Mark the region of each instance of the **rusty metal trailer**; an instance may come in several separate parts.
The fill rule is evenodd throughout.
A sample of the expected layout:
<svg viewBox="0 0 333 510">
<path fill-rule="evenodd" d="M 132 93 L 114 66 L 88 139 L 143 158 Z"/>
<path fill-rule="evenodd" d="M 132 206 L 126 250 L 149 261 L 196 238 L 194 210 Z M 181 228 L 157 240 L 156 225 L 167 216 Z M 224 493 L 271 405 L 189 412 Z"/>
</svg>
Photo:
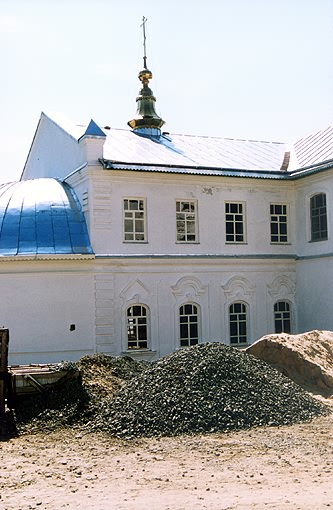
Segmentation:
<svg viewBox="0 0 333 510">
<path fill-rule="evenodd" d="M 4 416 L 6 405 L 11 408 L 14 398 L 16 397 L 38 393 L 42 393 L 48 390 L 61 385 L 70 379 L 77 378 L 80 374 L 73 363 L 67 362 L 48 364 L 40 364 L 16 365 L 8 366 L 8 356 L 9 330 L 0 328 L 0 418 Z"/>
<path fill-rule="evenodd" d="M 35 364 L 11 366 L 8 367 L 8 372 L 11 382 L 13 398 L 28 395 L 39 393 L 43 393 L 50 389 L 60 386 L 70 379 L 75 378 L 79 376 L 79 371 L 72 366 L 69 368 L 62 363 L 57 363 L 55 364 Z"/>
</svg>

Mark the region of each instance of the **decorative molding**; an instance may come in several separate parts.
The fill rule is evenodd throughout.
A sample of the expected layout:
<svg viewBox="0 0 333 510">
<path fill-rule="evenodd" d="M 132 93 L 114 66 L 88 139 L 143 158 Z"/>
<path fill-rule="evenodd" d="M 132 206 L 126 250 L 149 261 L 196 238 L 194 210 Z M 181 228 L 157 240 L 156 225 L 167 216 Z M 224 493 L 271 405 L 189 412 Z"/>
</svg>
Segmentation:
<svg viewBox="0 0 333 510">
<path fill-rule="evenodd" d="M 226 284 L 221 286 L 228 301 L 236 299 L 239 300 L 243 299 L 247 299 L 255 293 L 255 285 L 252 285 L 246 278 L 238 276 L 233 276 L 235 277 L 230 278 Z"/>
<path fill-rule="evenodd" d="M 291 278 L 283 274 L 276 277 L 273 281 L 271 285 L 267 285 L 268 292 L 271 297 L 275 300 L 277 299 L 288 298 L 293 300 L 295 296 L 296 291 L 296 287 L 295 283 Z"/>
<path fill-rule="evenodd" d="M 171 286 L 172 293 L 176 297 L 182 296 L 187 298 L 187 300 L 192 301 L 196 298 L 203 295 L 207 292 L 208 286 L 201 284 L 200 280 L 192 276 L 185 276 L 180 278 L 176 284 L 176 285 Z"/>
<path fill-rule="evenodd" d="M 124 288 L 120 294 L 120 298 L 122 299 L 123 305 L 130 302 L 140 303 L 144 303 L 148 304 L 151 299 L 151 294 L 145 285 L 138 279 L 132 281 Z"/>
</svg>

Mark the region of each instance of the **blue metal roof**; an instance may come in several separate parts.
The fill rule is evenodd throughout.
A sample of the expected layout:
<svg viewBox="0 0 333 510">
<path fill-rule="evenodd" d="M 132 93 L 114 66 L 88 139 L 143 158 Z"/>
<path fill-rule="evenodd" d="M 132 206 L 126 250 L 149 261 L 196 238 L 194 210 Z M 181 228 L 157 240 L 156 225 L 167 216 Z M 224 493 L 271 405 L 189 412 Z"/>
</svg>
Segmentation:
<svg viewBox="0 0 333 510">
<path fill-rule="evenodd" d="M 51 254 L 93 254 L 89 239 L 85 219 L 78 200 L 69 185 L 50 178 L 37 179 L 4 184 L 0 184 L 0 256 Z"/>
</svg>

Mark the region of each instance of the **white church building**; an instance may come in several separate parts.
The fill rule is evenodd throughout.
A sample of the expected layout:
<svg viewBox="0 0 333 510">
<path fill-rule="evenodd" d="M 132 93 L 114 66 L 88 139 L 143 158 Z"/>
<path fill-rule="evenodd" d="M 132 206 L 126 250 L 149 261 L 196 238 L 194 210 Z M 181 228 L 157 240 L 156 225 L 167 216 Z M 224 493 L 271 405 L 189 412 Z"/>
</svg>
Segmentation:
<svg viewBox="0 0 333 510">
<path fill-rule="evenodd" d="M 155 99 L 148 83 L 152 76 L 144 61 L 144 68 L 139 74 L 141 89 L 137 98 L 137 112 L 126 130 L 99 125 L 92 121 L 86 126 L 77 126 L 60 115 L 42 113 L 20 181 L 0 185 L 0 324 L 10 331 L 9 360 L 10 364 L 43 363 L 78 359 L 84 355 L 98 352 L 114 355 L 130 355 L 142 359 L 155 359 L 175 350 L 202 342 L 215 341 L 244 348 L 265 334 L 283 331 L 297 333 L 315 329 L 333 329 L 333 127 L 288 144 L 281 143 L 169 134 L 162 131 L 163 121 L 155 112 Z"/>
</svg>

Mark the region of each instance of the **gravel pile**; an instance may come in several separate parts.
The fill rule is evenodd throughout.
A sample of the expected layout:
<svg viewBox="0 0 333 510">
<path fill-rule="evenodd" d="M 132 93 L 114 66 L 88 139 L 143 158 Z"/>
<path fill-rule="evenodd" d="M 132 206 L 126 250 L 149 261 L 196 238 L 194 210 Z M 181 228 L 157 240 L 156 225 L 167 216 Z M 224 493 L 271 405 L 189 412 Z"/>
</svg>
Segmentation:
<svg viewBox="0 0 333 510">
<path fill-rule="evenodd" d="M 126 438 L 145 436 L 161 436 L 235 430 L 266 425 L 272 426 L 306 421 L 328 412 L 325 406 L 290 380 L 264 362 L 244 352 L 220 343 L 207 343 L 180 350 L 155 362 L 140 362 L 128 357 L 112 357 L 103 355 L 85 356 L 75 365 L 81 371 L 82 383 L 78 380 L 70 381 L 58 390 L 20 400 L 15 411 L 17 432 L 30 432 L 38 430 L 51 430 L 61 427 L 75 426 L 86 432 L 103 431 L 115 436 Z"/>
<path fill-rule="evenodd" d="M 152 364 L 138 376 L 122 387 L 117 394 L 101 403 L 99 414 L 95 417 L 94 428 L 122 437 L 130 438 L 144 436 L 173 435 L 235 430 L 266 425 L 272 426 L 290 424 L 308 420 L 327 412 L 325 407 L 294 383 L 264 362 L 234 348 L 218 343 L 208 343 L 177 351 Z"/>
</svg>

